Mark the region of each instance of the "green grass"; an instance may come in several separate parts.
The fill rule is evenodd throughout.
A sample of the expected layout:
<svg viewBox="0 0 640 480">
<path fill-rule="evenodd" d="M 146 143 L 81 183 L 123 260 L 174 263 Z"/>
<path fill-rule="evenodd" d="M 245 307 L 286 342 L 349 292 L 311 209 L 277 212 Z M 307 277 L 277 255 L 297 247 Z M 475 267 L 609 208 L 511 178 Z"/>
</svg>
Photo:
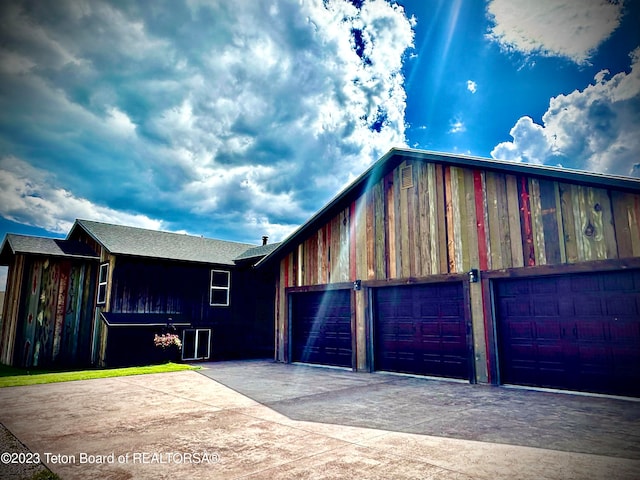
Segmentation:
<svg viewBox="0 0 640 480">
<path fill-rule="evenodd" d="M 194 370 L 199 368 L 184 364 L 166 363 L 165 364 L 137 367 L 132 367 L 109 369 L 100 369 L 77 371 L 59 371 L 55 372 L 42 370 L 28 370 L 9 367 L 4 365 L 0 366 L 0 388 L 8 387 L 52 383 L 92 379 L 159 373 L 189 370 Z"/>
</svg>

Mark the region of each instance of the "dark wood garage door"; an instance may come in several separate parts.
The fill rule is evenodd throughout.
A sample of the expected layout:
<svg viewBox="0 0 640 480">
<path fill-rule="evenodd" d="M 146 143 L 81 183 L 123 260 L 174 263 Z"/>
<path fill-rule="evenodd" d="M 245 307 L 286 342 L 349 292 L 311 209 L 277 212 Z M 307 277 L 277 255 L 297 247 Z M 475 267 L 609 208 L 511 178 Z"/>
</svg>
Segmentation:
<svg viewBox="0 0 640 480">
<path fill-rule="evenodd" d="M 352 351 L 350 290 L 331 290 L 320 292 L 298 293 L 292 294 L 292 339 L 293 343 L 292 358 L 293 362 L 300 362 L 348 367 L 352 367 Z"/>
<path fill-rule="evenodd" d="M 497 316 L 500 372 L 502 383 L 518 384 L 623 395 L 640 396 L 640 270 L 583 274 L 502 281 L 497 284 Z"/>
<path fill-rule="evenodd" d="M 376 289 L 375 299 L 376 319 L 374 336 L 375 368 L 380 370 L 465 379 L 469 379 L 469 359 L 466 324 L 464 316 L 464 296 L 461 283 L 402 286 Z"/>
</svg>

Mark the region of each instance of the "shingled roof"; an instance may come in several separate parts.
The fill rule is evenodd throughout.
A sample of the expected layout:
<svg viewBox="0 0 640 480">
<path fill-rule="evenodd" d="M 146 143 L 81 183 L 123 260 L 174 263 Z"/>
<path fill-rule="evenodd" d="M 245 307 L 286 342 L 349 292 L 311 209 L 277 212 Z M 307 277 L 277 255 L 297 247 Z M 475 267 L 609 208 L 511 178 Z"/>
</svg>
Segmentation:
<svg viewBox="0 0 640 480">
<path fill-rule="evenodd" d="M 280 244 L 280 242 L 274 242 L 276 243 L 267 244 L 248 249 L 248 250 L 234 259 L 237 261 L 242 261 L 251 259 L 255 259 L 263 257 L 267 255 L 277 248 Z"/>
<path fill-rule="evenodd" d="M 66 257 L 90 259 L 95 259 L 99 256 L 86 244 L 71 240 L 57 239 L 15 234 L 7 234 L 0 249 L 0 265 L 8 265 L 10 257 L 18 253 L 42 255 L 58 257 Z"/>
<path fill-rule="evenodd" d="M 256 245 L 207 238 L 196 236 L 166 232 L 126 226 L 110 224 L 78 219 L 75 223 L 67 238 L 72 238 L 79 227 L 110 252 L 115 254 L 195 262 L 225 265 L 234 265 L 236 260 L 248 251 L 255 249 Z"/>
</svg>

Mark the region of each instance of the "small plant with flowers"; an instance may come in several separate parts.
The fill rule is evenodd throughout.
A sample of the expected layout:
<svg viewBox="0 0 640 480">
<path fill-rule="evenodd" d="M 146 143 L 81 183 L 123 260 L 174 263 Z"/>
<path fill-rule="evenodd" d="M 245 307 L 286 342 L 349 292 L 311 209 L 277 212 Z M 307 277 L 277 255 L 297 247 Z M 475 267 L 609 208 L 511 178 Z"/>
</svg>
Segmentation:
<svg viewBox="0 0 640 480">
<path fill-rule="evenodd" d="M 179 351 L 182 346 L 182 342 L 177 334 L 171 334 L 167 333 L 161 335 L 155 334 L 154 341 L 155 346 L 164 350 L 166 350 L 175 346 Z"/>
</svg>

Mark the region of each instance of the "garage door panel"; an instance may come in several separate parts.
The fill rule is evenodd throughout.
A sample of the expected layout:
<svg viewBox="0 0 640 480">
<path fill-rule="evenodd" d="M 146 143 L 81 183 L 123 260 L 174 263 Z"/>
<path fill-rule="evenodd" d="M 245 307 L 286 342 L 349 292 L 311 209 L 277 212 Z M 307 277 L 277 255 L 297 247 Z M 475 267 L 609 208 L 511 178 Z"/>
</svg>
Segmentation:
<svg viewBox="0 0 640 480">
<path fill-rule="evenodd" d="M 409 373 L 460 378 L 469 378 L 468 352 L 466 336 L 466 325 L 464 317 L 464 302 L 461 283 L 440 285 L 418 285 L 395 287 L 387 287 L 376 290 L 375 299 L 374 362 L 376 369 Z M 403 307 L 389 308 L 390 303 L 399 301 L 406 302 Z"/>
<path fill-rule="evenodd" d="M 636 322 L 627 322 L 614 320 L 608 324 L 608 329 L 611 339 L 622 346 L 623 349 L 625 344 L 629 344 L 636 345 L 640 344 L 640 325 Z"/>
<path fill-rule="evenodd" d="M 542 299 L 546 297 L 554 299 L 557 298 L 557 294 L 558 288 L 557 281 L 536 281 L 532 281 L 532 286 L 530 290 L 534 295 L 540 295 Z M 554 294 L 552 295 L 546 295 L 548 294 Z"/>
<path fill-rule="evenodd" d="M 542 364 L 547 363 L 561 364 L 564 360 L 564 355 L 565 353 L 562 347 L 555 344 L 550 343 L 548 344 L 538 344 L 534 350 L 535 359 Z"/>
<path fill-rule="evenodd" d="M 593 316 L 601 316 L 603 313 L 602 306 L 602 302 L 600 298 L 590 296 L 578 295 L 573 298 L 574 309 L 575 315 L 586 317 Z"/>
<path fill-rule="evenodd" d="M 609 359 L 611 351 L 608 347 L 597 345 L 595 346 L 582 346 L 578 347 L 578 357 L 577 362 L 580 370 L 599 370 L 606 371 L 611 367 Z"/>
<path fill-rule="evenodd" d="M 626 271 L 567 275 L 562 276 L 504 280 L 496 284 L 498 350 L 501 379 L 503 383 L 509 383 L 636 396 L 640 396 L 640 277 L 640 271 Z M 556 291 L 556 298 L 548 296 L 551 291 Z M 522 314 L 528 310 L 532 311 L 530 317 Z"/>
<path fill-rule="evenodd" d="M 534 304 L 533 313 L 534 316 L 558 316 L 559 312 L 559 306 L 556 298 L 544 296 L 539 300 L 541 301 Z"/>
<path fill-rule="evenodd" d="M 418 324 L 419 326 L 420 335 L 423 337 L 429 337 L 440 338 L 442 334 L 441 331 L 441 325 L 437 323 L 429 321 L 431 322 L 423 322 Z"/>
<path fill-rule="evenodd" d="M 518 300 L 514 298 L 509 298 L 505 299 L 503 298 L 500 302 L 500 309 L 508 314 L 509 318 L 520 317 L 528 317 L 532 314 L 530 306 L 527 302 L 523 302 Z"/>
<path fill-rule="evenodd" d="M 536 340 L 537 339 L 542 342 L 542 341 L 557 340 L 561 338 L 562 334 L 562 328 L 560 321 L 556 320 L 550 320 L 543 317 L 541 322 L 536 323 L 532 321 L 532 326 L 534 327 Z"/>
<path fill-rule="evenodd" d="M 535 338 L 534 327 L 533 323 L 528 321 L 511 321 L 507 327 L 509 329 L 505 332 L 508 339 L 514 340 L 530 340 Z"/>
<path fill-rule="evenodd" d="M 605 291 L 617 292 L 624 291 L 631 292 L 639 288 L 640 288 L 640 282 L 637 281 L 640 275 L 630 275 L 626 273 L 621 273 L 617 274 L 611 274 L 608 279 L 606 283 L 603 287 Z"/>
<path fill-rule="evenodd" d="M 456 283 L 434 285 L 434 287 L 438 297 L 444 299 L 444 303 L 451 302 L 451 299 L 458 298 L 462 298 L 461 285 L 462 284 Z"/>
<path fill-rule="evenodd" d="M 616 351 L 616 356 L 612 358 L 613 366 L 617 374 L 631 375 L 634 376 L 639 375 L 638 371 L 640 370 L 640 353 L 635 348 L 621 348 Z"/>
<path fill-rule="evenodd" d="M 611 297 L 606 300 L 606 310 L 607 314 L 612 315 L 639 315 L 638 305 L 635 298 L 624 296 L 617 295 Z"/>
<path fill-rule="evenodd" d="M 292 361 L 350 367 L 352 362 L 351 312 L 350 299 L 350 292 L 346 290 L 331 290 L 333 291 L 297 293 L 292 294 Z"/>
<path fill-rule="evenodd" d="M 572 292 L 596 292 L 600 291 L 601 287 L 600 283 L 598 278 L 586 275 L 581 276 L 572 276 L 570 279 L 570 287 Z"/>
<path fill-rule="evenodd" d="M 600 344 L 607 344 L 607 338 L 606 331 L 609 323 L 589 321 L 582 321 L 574 324 L 573 327 L 575 330 L 576 339 L 582 342 L 588 343 L 590 342 Z"/>
<path fill-rule="evenodd" d="M 421 302 L 419 306 L 419 313 L 421 317 L 428 318 L 438 318 L 440 315 L 440 307 L 438 304 L 434 303 Z"/>
<path fill-rule="evenodd" d="M 463 306 L 457 303 L 453 304 L 454 303 L 445 303 L 441 304 L 440 315 L 443 319 L 450 318 L 454 321 L 458 321 L 458 319 L 464 316 L 463 310 Z"/>
<path fill-rule="evenodd" d="M 455 341 L 456 344 L 460 344 L 461 339 L 465 338 L 466 332 L 465 326 L 460 324 L 460 322 L 455 323 L 451 322 L 442 322 L 440 329 L 440 334 L 444 341 Z"/>
</svg>

